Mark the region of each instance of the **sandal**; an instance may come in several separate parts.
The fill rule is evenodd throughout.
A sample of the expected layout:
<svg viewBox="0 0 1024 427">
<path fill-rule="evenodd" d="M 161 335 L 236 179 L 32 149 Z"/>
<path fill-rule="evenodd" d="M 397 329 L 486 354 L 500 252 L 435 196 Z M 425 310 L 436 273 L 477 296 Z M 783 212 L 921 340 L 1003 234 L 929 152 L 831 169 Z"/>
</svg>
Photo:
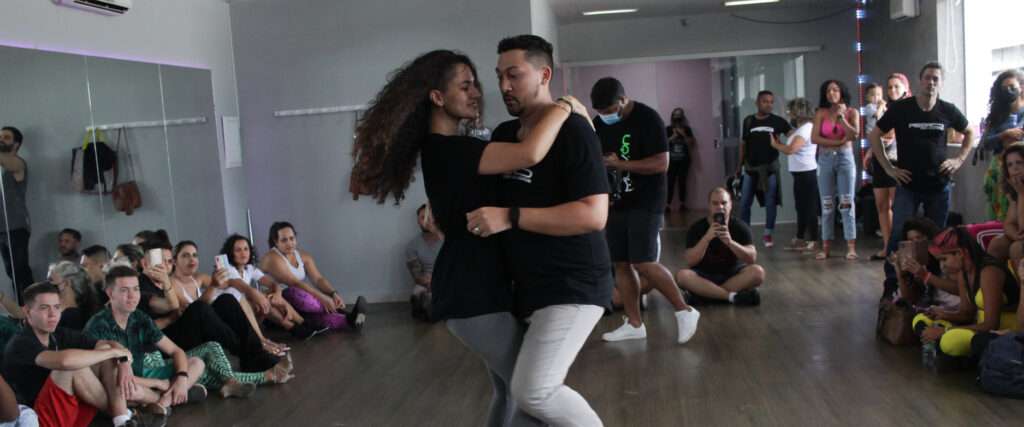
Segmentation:
<svg viewBox="0 0 1024 427">
<path fill-rule="evenodd" d="M 858 253 L 854 252 L 848 252 L 845 257 L 846 260 L 851 261 L 855 261 L 859 259 Z"/>
<path fill-rule="evenodd" d="M 827 251 L 822 250 L 822 251 L 817 252 L 815 255 L 815 260 L 823 260 L 827 259 L 829 255 Z"/>
<path fill-rule="evenodd" d="M 283 359 L 282 361 L 266 372 L 267 382 L 274 384 L 282 384 L 286 383 L 295 377 L 290 371 L 291 366 L 290 359 Z"/>
<path fill-rule="evenodd" d="M 276 343 L 268 339 L 262 340 L 262 347 L 266 352 L 278 357 L 283 357 L 290 351 L 290 347 L 285 345 Z"/>
</svg>

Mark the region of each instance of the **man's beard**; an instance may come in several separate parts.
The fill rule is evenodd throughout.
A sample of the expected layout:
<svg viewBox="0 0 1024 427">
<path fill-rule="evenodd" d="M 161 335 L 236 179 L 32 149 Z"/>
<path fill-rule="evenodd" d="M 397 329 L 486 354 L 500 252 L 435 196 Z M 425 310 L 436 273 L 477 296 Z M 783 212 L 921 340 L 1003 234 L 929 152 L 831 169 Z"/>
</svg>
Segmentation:
<svg viewBox="0 0 1024 427">
<path fill-rule="evenodd" d="M 0 152 L 5 153 L 9 153 L 14 151 L 14 146 L 0 143 Z"/>
<path fill-rule="evenodd" d="M 511 116 L 517 117 L 521 116 L 525 111 L 524 103 L 518 98 L 510 95 L 506 95 L 506 97 L 511 98 L 516 101 L 515 102 L 516 109 L 514 110 L 512 106 L 510 106 L 508 102 L 505 103 L 507 111 Z M 529 98 L 532 101 L 538 98 L 541 87 L 539 84 L 534 90 Z"/>
</svg>

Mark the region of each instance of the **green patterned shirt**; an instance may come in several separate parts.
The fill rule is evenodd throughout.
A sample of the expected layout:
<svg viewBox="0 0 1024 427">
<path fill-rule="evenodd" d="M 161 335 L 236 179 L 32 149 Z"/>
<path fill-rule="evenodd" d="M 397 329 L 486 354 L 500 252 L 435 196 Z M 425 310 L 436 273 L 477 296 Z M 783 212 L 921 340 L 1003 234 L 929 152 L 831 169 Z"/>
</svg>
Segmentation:
<svg viewBox="0 0 1024 427">
<path fill-rule="evenodd" d="M 131 351 L 133 360 L 132 366 L 134 374 L 140 377 L 143 373 L 143 360 L 148 352 L 156 351 L 155 344 L 165 336 L 149 316 L 140 310 L 132 312 L 128 320 L 126 328 L 122 329 L 114 319 L 109 305 L 94 315 L 85 326 L 84 332 L 93 339 L 116 341 Z"/>
</svg>

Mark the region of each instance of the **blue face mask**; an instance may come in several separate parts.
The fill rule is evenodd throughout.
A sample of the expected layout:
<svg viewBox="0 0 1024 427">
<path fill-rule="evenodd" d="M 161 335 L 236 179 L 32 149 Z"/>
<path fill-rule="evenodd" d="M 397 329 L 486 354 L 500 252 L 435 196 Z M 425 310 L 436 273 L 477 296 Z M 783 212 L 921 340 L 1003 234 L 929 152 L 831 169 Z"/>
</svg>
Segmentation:
<svg viewBox="0 0 1024 427">
<path fill-rule="evenodd" d="M 607 125 L 613 125 L 621 121 L 621 116 L 619 111 L 614 113 L 605 115 L 606 114 L 598 114 L 600 119 Z"/>
</svg>

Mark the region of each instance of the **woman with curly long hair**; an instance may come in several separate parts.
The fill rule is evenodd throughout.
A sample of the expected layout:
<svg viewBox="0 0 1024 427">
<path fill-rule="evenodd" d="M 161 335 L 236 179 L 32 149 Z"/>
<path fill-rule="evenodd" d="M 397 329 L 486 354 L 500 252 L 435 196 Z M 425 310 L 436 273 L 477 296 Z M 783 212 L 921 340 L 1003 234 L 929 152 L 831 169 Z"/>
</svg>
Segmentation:
<svg viewBox="0 0 1024 427">
<path fill-rule="evenodd" d="M 845 85 L 837 80 L 827 80 L 821 85 L 819 107 L 814 117 L 811 139 L 814 144 L 818 145 L 818 179 L 822 212 L 821 225 L 822 231 L 821 235 L 822 245 L 815 258 L 824 261 L 829 255 L 831 241 L 833 237 L 837 203 L 843 226 L 843 232 L 847 245 L 846 259 L 852 261 L 858 259 L 855 244 L 856 240 L 855 203 L 854 195 L 856 166 L 853 156 L 853 142 L 859 138 L 860 118 L 856 109 L 848 107 L 850 100 L 850 95 Z"/>
<path fill-rule="evenodd" d="M 492 380 L 494 390 L 488 426 L 501 426 L 512 420 L 515 425 L 538 423 L 515 407 L 508 388 L 524 331 L 521 324 L 511 313 L 513 298 L 511 281 L 504 265 L 498 239 L 484 239 L 486 233 L 467 230 L 467 213 L 483 206 L 495 206 L 499 175 L 535 165 L 542 160 L 553 143 L 561 126 L 574 110 L 586 116 L 586 109 L 575 100 L 564 100 L 551 107 L 537 126 L 529 130 L 522 143 L 485 142 L 458 134 L 459 120 L 478 118 L 481 93 L 474 65 L 466 55 L 446 50 L 435 50 L 422 55 L 394 72 L 358 124 L 353 155 L 356 161 L 352 176 L 361 189 L 381 203 L 392 197 L 396 204 L 401 202 L 412 180 L 418 159 L 422 162 L 424 186 L 436 222 L 446 238 L 435 263 L 432 279 L 432 318 L 446 321 L 447 328 L 469 349 L 483 359 Z"/>
<path fill-rule="evenodd" d="M 1002 190 L 1000 171 L 1002 167 L 1000 154 L 1002 150 L 1015 142 L 1024 141 L 1024 93 L 1021 89 L 1024 84 L 1024 72 L 1012 69 L 1001 73 L 996 77 L 990 90 L 989 115 L 984 119 L 985 131 L 980 141 L 981 148 L 994 154 L 984 181 L 984 189 L 988 202 L 988 214 L 991 219 L 1004 220 L 1013 207 L 1011 201 Z"/>
</svg>

